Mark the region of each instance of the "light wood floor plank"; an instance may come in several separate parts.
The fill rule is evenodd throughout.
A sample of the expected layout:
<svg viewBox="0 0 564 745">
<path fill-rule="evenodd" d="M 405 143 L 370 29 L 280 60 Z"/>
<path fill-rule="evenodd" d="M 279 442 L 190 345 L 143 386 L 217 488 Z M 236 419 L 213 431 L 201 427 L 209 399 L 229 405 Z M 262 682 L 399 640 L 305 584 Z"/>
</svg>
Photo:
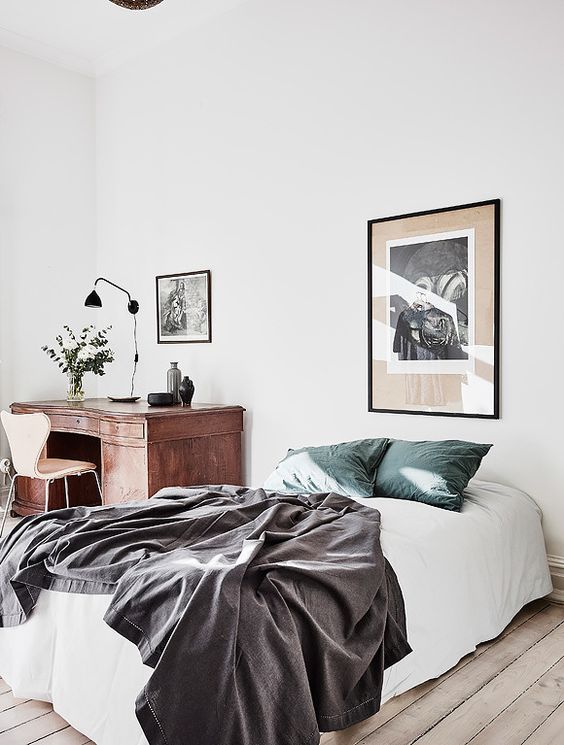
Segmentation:
<svg viewBox="0 0 564 745">
<path fill-rule="evenodd" d="M 561 659 L 535 683 L 518 698 L 477 735 L 470 741 L 471 745 L 487 745 L 498 742 L 508 745 L 521 745 L 531 733 L 537 729 L 564 701 L 564 659 Z M 564 730 L 561 737 L 564 741 Z"/>
<path fill-rule="evenodd" d="M 370 734 L 403 711 L 462 668 L 471 663 L 485 651 L 538 614 L 548 608 L 550 604 L 544 598 L 533 602 L 524 607 L 497 638 L 481 644 L 477 648 L 474 652 L 467 655 L 453 668 L 438 678 L 426 682 L 388 701 L 376 715 L 342 732 L 326 733 L 322 736 L 320 745 L 356 745 L 361 742 L 363 738 Z M 541 625 L 542 628 L 554 628 L 554 623 L 551 616 L 546 625 Z"/>
<path fill-rule="evenodd" d="M 55 733 L 45 736 L 35 742 L 34 745 L 87 745 L 92 742 L 86 737 L 68 725 L 66 728 Z"/>
<path fill-rule="evenodd" d="M 67 728 L 68 724 L 58 715 L 53 710 L 46 714 L 0 734 L 0 745 L 29 745 L 51 734 Z"/>
<path fill-rule="evenodd" d="M 561 745 L 564 739 L 564 702 L 544 721 L 542 725 L 525 740 L 525 745 Z"/>
<path fill-rule="evenodd" d="M 564 622 L 509 665 L 478 691 L 472 695 L 416 742 L 420 745 L 434 745 L 438 742 L 453 742 L 466 743 L 492 721 L 498 713 L 510 705 L 551 668 L 555 660 L 559 660 L 564 650 Z"/>
<path fill-rule="evenodd" d="M 492 680 L 503 670 L 548 634 L 562 622 L 562 610 L 554 606 L 549 606 L 487 649 L 468 664 L 464 665 L 403 711 L 372 733 L 360 741 L 364 745 L 406 745 L 422 735 Z"/>
<path fill-rule="evenodd" d="M 29 700 L 30 699 L 26 699 L 16 698 L 11 691 L 5 692 L 7 693 L 0 694 L 0 712 L 2 712 L 12 708 Z"/>
<path fill-rule="evenodd" d="M 49 703 L 38 701 L 28 701 L 0 713 L 0 733 L 13 728 L 52 711 L 52 707 Z"/>
</svg>

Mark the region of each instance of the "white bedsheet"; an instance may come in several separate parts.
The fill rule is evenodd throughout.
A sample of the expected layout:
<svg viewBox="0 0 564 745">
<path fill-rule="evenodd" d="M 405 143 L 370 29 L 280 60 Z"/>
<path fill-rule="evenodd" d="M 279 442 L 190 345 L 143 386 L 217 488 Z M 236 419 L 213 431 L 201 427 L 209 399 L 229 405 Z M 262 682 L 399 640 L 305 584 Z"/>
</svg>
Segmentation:
<svg viewBox="0 0 564 745">
<path fill-rule="evenodd" d="M 446 671 L 480 642 L 496 637 L 525 604 L 552 591 L 538 507 L 525 493 L 509 487 L 474 480 L 468 488 L 463 511 L 458 514 L 416 503 L 389 499 L 366 500 L 382 513 L 382 549 L 397 573 L 405 599 L 409 639 L 414 652 L 386 672 L 383 693 L 384 701 Z M 21 627 L 0 630 L 0 673 L 18 696 L 52 701 L 57 712 L 98 745 L 147 745 L 134 713 L 135 698 L 152 672 L 142 664 L 136 647 L 106 626 L 102 619 L 110 597 L 77 595 L 44 591 L 31 618 Z"/>
</svg>

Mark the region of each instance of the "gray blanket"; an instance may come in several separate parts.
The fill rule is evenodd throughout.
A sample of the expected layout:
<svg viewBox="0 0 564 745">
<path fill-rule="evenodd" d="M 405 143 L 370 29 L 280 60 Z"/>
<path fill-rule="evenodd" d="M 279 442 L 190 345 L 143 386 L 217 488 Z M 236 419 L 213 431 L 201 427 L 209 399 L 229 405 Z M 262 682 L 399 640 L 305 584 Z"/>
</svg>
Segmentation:
<svg viewBox="0 0 564 745">
<path fill-rule="evenodd" d="M 375 713 L 379 707 L 384 669 L 408 654 L 403 601 L 395 574 L 380 551 L 380 512 L 333 493 L 298 498 L 242 488 L 222 486 L 162 490 L 153 499 L 110 507 L 64 509 L 24 520 L 6 539 L 0 549 L 0 623 L 5 627 L 23 623 L 32 611 L 42 588 L 75 593 L 106 593 L 114 595 L 104 621 L 139 647 L 143 661 L 155 669 L 137 701 L 137 715 L 150 745 L 309 745 L 319 742 L 320 732 L 342 729 Z"/>
</svg>

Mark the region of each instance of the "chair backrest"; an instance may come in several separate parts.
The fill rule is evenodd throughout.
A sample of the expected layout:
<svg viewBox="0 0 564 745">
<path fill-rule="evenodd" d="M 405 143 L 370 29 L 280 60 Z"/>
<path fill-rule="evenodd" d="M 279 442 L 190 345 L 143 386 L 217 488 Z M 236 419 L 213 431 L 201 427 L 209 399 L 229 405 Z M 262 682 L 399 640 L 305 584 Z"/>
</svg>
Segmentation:
<svg viewBox="0 0 564 745">
<path fill-rule="evenodd" d="M 12 414 L 6 411 L 1 411 L 0 417 L 7 436 L 11 451 L 14 468 L 17 474 L 33 478 L 37 476 L 37 464 L 47 441 L 51 427 L 49 418 L 45 414 L 40 412 L 29 414 Z"/>
</svg>

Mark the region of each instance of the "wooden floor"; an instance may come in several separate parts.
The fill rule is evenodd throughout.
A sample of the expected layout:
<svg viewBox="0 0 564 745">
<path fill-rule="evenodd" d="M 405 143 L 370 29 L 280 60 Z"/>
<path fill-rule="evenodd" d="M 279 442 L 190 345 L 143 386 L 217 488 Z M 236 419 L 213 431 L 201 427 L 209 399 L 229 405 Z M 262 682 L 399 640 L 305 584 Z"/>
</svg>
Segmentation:
<svg viewBox="0 0 564 745">
<path fill-rule="evenodd" d="M 550 605 L 542 601 L 527 606 L 495 641 L 480 645 L 477 650 L 440 678 L 426 683 L 388 702 L 377 715 L 344 732 L 327 734 L 322 737 L 322 745 L 465 745 L 564 745 L 564 606 Z"/>
<path fill-rule="evenodd" d="M 58 715 L 54 712 L 52 706 L 44 702 L 32 701 L 24 699 L 16 699 L 5 682 L 0 679 L 0 745 L 28 745 L 33 742 L 42 745 L 86 745 L 91 740 L 72 728 Z"/>
<path fill-rule="evenodd" d="M 340 733 L 329 733 L 322 736 L 322 745 L 473 745 L 564 745 L 564 607 L 540 601 L 527 606 L 498 639 L 481 645 L 476 651 L 462 660 L 455 668 L 436 680 L 430 681 L 388 702 L 376 716 Z M 15 699 L 7 685 L 0 679 L 0 745 L 86 745 L 88 738 L 75 731 L 45 703 Z M 180 743 L 171 745 L 199 745 Z"/>
</svg>

